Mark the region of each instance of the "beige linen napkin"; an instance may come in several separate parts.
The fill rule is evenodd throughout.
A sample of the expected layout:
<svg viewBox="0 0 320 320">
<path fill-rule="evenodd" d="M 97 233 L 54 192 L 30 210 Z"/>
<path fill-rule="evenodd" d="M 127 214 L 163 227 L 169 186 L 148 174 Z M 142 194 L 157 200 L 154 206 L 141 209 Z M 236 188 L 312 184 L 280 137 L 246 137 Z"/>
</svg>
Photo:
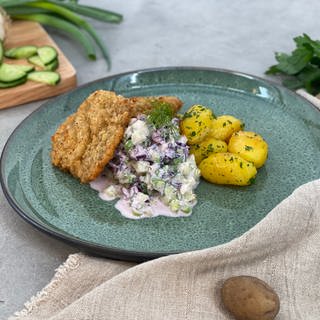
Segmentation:
<svg viewBox="0 0 320 320">
<path fill-rule="evenodd" d="M 320 94 L 319 94 L 316 96 L 314 96 L 308 93 L 303 89 L 299 89 L 295 92 L 299 95 L 303 97 L 313 104 L 319 109 L 320 109 Z"/>
<path fill-rule="evenodd" d="M 27 303 L 25 309 L 12 319 L 41 319 L 56 320 L 115 319 L 119 320 L 130 319 L 148 320 L 179 319 L 232 319 L 222 307 L 219 292 L 222 281 L 233 275 L 246 275 L 257 276 L 271 285 L 280 296 L 281 308 L 277 319 L 320 319 L 320 180 L 316 180 L 300 187 L 266 216 L 262 221 L 242 236 L 230 242 L 213 248 L 165 257 L 137 265 L 78 254 L 71 255 L 64 265 L 60 267 L 51 283 Z"/>
<path fill-rule="evenodd" d="M 228 243 L 212 248 L 165 257 L 137 265 L 133 263 L 116 261 L 88 256 L 80 253 L 71 255 L 63 265 L 59 267 L 52 281 L 36 296 L 25 305 L 25 309 L 10 318 L 12 320 L 60 320 L 115 319 L 119 320 L 136 319 L 142 320 L 211 319 L 221 320 L 232 318 L 221 305 L 220 290 L 222 282 L 229 277 L 237 275 L 249 275 L 258 277 L 272 286 L 280 296 L 281 307 L 277 319 L 320 319 L 320 179 L 302 186 L 270 212 L 263 220 L 242 236 Z"/>
</svg>

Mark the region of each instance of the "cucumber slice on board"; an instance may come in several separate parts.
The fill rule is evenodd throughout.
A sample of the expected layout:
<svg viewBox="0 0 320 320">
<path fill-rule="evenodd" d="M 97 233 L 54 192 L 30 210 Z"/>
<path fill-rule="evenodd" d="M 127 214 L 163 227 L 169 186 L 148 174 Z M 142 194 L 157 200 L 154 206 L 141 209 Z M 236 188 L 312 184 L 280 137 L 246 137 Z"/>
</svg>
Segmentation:
<svg viewBox="0 0 320 320">
<path fill-rule="evenodd" d="M 34 66 L 28 65 L 20 65 L 17 64 L 13 66 L 23 71 L 26 73 L 28 73 L 34 70 Z"/>
<path fill-rule="evenodd" d="M 35 55 L 33 56 L 32 56 L 28 58 L 28 62 L 29 62 L 39 67 L 44 68 L 45 68 L 45 65 L 40 58 L 39 55 Z"/>
<path fill-rule="evenodd" d="M 0 82 L 0 89 L 3 89 L 17 86 L 23 84 L 27 81 L 27 77 L 25 75 L 25 77 L 15 81 L 9 82 Z"/>
<path fill-rule="evenodd" d="M 60 77 L 59 73 L 51 71 L 36 71 L 28 73 L 27 78 L 28 80 L 32 80 L 32 81 L 44 83 L 50 85 L 55 85 L 60 82 Z"/>
<path fill-rule="evenodd" d="M 48 64 L 43 68 L 47 71 L 54 71 L 59 67 L 59 63 L 58 59 L 53 60 L 50 64 Z"/>
<path fill-rule="evenodd" d="M 50 46 L 43 46 L 38 48 L 37 52 L 41 60 L 45 65 L 49 64 L 54 60 L 57 58 L 58 54 L 55 48 L 54 48 Z"/>
<path fill-rule="evenodd" d="M 46 65 L 44 64 L 38 55 L 31 56 L 33 57 L 28 58 L 28 62 L 29 62 L 47 71 L 53 71 L 57 69 L 59 65 L 58 58 L 54 59 L 53 61 Z"/>
<path fill-rule="evenodd" d="M 22 69 L 20 66 L 3 63 L 2 63 L 0 67 L 0 82 L 5 82 L 7 83 L 11 82 L 16 81 L 26 76 L 26 72 L 22 70 Z"/>
<path fill-rule="evenodd" d="M 17 47 L 12 48 L 5 51 L 5 56 L 8 58 L 14 59 L 18 59 L 27 58 L 36 54 L 37 52 L 37 48 L 36 46 L 28 45 L 27 46 L 23 46 Z"/>
<path fill-rule="evenodd" d="M 0 40 L 0 65 L 2 63 L 4 52 L 3 42 Z"/>
</svg>

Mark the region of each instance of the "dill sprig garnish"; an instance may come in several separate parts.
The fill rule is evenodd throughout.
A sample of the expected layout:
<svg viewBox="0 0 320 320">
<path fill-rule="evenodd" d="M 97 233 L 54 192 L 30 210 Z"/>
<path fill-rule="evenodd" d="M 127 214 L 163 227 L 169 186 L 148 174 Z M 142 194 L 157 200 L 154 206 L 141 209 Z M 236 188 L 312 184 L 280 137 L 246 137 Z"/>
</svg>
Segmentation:
<svg viewBox="0 0 320 320">
<path fill-rule="evenodd" d="M 174 115 L 174 112 L 172 107 L 171 104 L 166 102 L 155 100 L 151 102 L 152 109 L 148 116 L 148 119 L 157 129 L 166 125 L 170 124 L 171 121 Z"/>
</svg>

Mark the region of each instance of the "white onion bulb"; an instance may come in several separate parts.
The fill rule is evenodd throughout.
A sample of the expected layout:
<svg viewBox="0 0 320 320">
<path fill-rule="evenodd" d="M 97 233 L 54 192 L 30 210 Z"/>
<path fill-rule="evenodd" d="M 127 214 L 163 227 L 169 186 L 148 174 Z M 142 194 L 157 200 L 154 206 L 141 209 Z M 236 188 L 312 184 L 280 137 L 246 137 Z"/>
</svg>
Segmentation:
<svg viewBox="0 0 320 320">
<path fill-rule="evenodd" d="M 0 7 L 0 41 L 4 41 L 9 25 L 10 21 L 9 17 L 4 10 Z"/>
</svg>

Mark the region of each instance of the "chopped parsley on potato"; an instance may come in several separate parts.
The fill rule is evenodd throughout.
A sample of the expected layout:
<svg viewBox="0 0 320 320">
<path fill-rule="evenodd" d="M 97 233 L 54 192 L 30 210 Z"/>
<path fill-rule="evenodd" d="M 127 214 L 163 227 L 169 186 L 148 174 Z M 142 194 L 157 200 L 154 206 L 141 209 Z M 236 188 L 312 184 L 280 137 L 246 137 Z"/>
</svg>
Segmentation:
<svg viewBox="0 0 320 320">
<path fill-rule="evenodd" d="M 232 134 L 244 128 L 244 123 L 240 120 L 230 115 L 223 115 L 218 117 L 212 121 L 212 123 L 210 135 L 214 138 L 219 140 L 228 141 Z"/>
<path fill-rule="evenodd" d="M 239 155 L 248 161 L 252 162 L 258 169 L 263 166 L 267 158 L 268 152 L 268 145 L 263 138 L 259 135 L 253 132 L 243 131 L 235 132 L 230 139 L 228 146 L 228 151 Z"/>
<path fill-rule="evenodd" d="M 215 117 L 214 113 L 210 109 L 200 105 L 194 105 L 184 114 L 183 119 L 180 126 L 182 134 L 186 136 L 190 145 L 198 143 L 203 140 L 209 133 L 211 129 L 211 124 Z"/>
<path fill-rule="evenodd" d="M 190 153 L 194 155 L 197 164 L 201 172 L 202 177 L 210 182 L 220 184 L 229 184 L 241 186 L 250 185 L 255 179 L 257 173 L 257 169 L 263 166 L 267 159 L 268 153 L 268 145 L 262 137 L 256 133 L 251 131 L 242 131 L 244 128 L 244 122 L 231 115 L 223 115 L 216 117 L 210 108 L 200 105 L 194 105 L 185 113 L 180 124 L 181 132 L 187 137 L 190 148 Z"/>
<path fill-rule="evenodd" d="M 210 154 L 218 152 L 227 152 L 227 144 L 225 141 L 219 140 L 209 137 L 204 140 L 198 144 L 191 145 L 190 148 L 190 153 L 194 155 L 195 157 L 196 164 L 198 165 L 203 159 L 207 158 Z"/>
<path fill-rule="evenodd" d="M 212 183 L 221 184 L 226 184 L 243 186 L 250 185 L 254 180 L 257 173 L 257 169 L 252 162 L 247 161 L 239 156 L 232 153 L 214 153 L 200 163 L 199 168 L 201 172 L 202 177 L 206 180 Z"/>
</svg>

